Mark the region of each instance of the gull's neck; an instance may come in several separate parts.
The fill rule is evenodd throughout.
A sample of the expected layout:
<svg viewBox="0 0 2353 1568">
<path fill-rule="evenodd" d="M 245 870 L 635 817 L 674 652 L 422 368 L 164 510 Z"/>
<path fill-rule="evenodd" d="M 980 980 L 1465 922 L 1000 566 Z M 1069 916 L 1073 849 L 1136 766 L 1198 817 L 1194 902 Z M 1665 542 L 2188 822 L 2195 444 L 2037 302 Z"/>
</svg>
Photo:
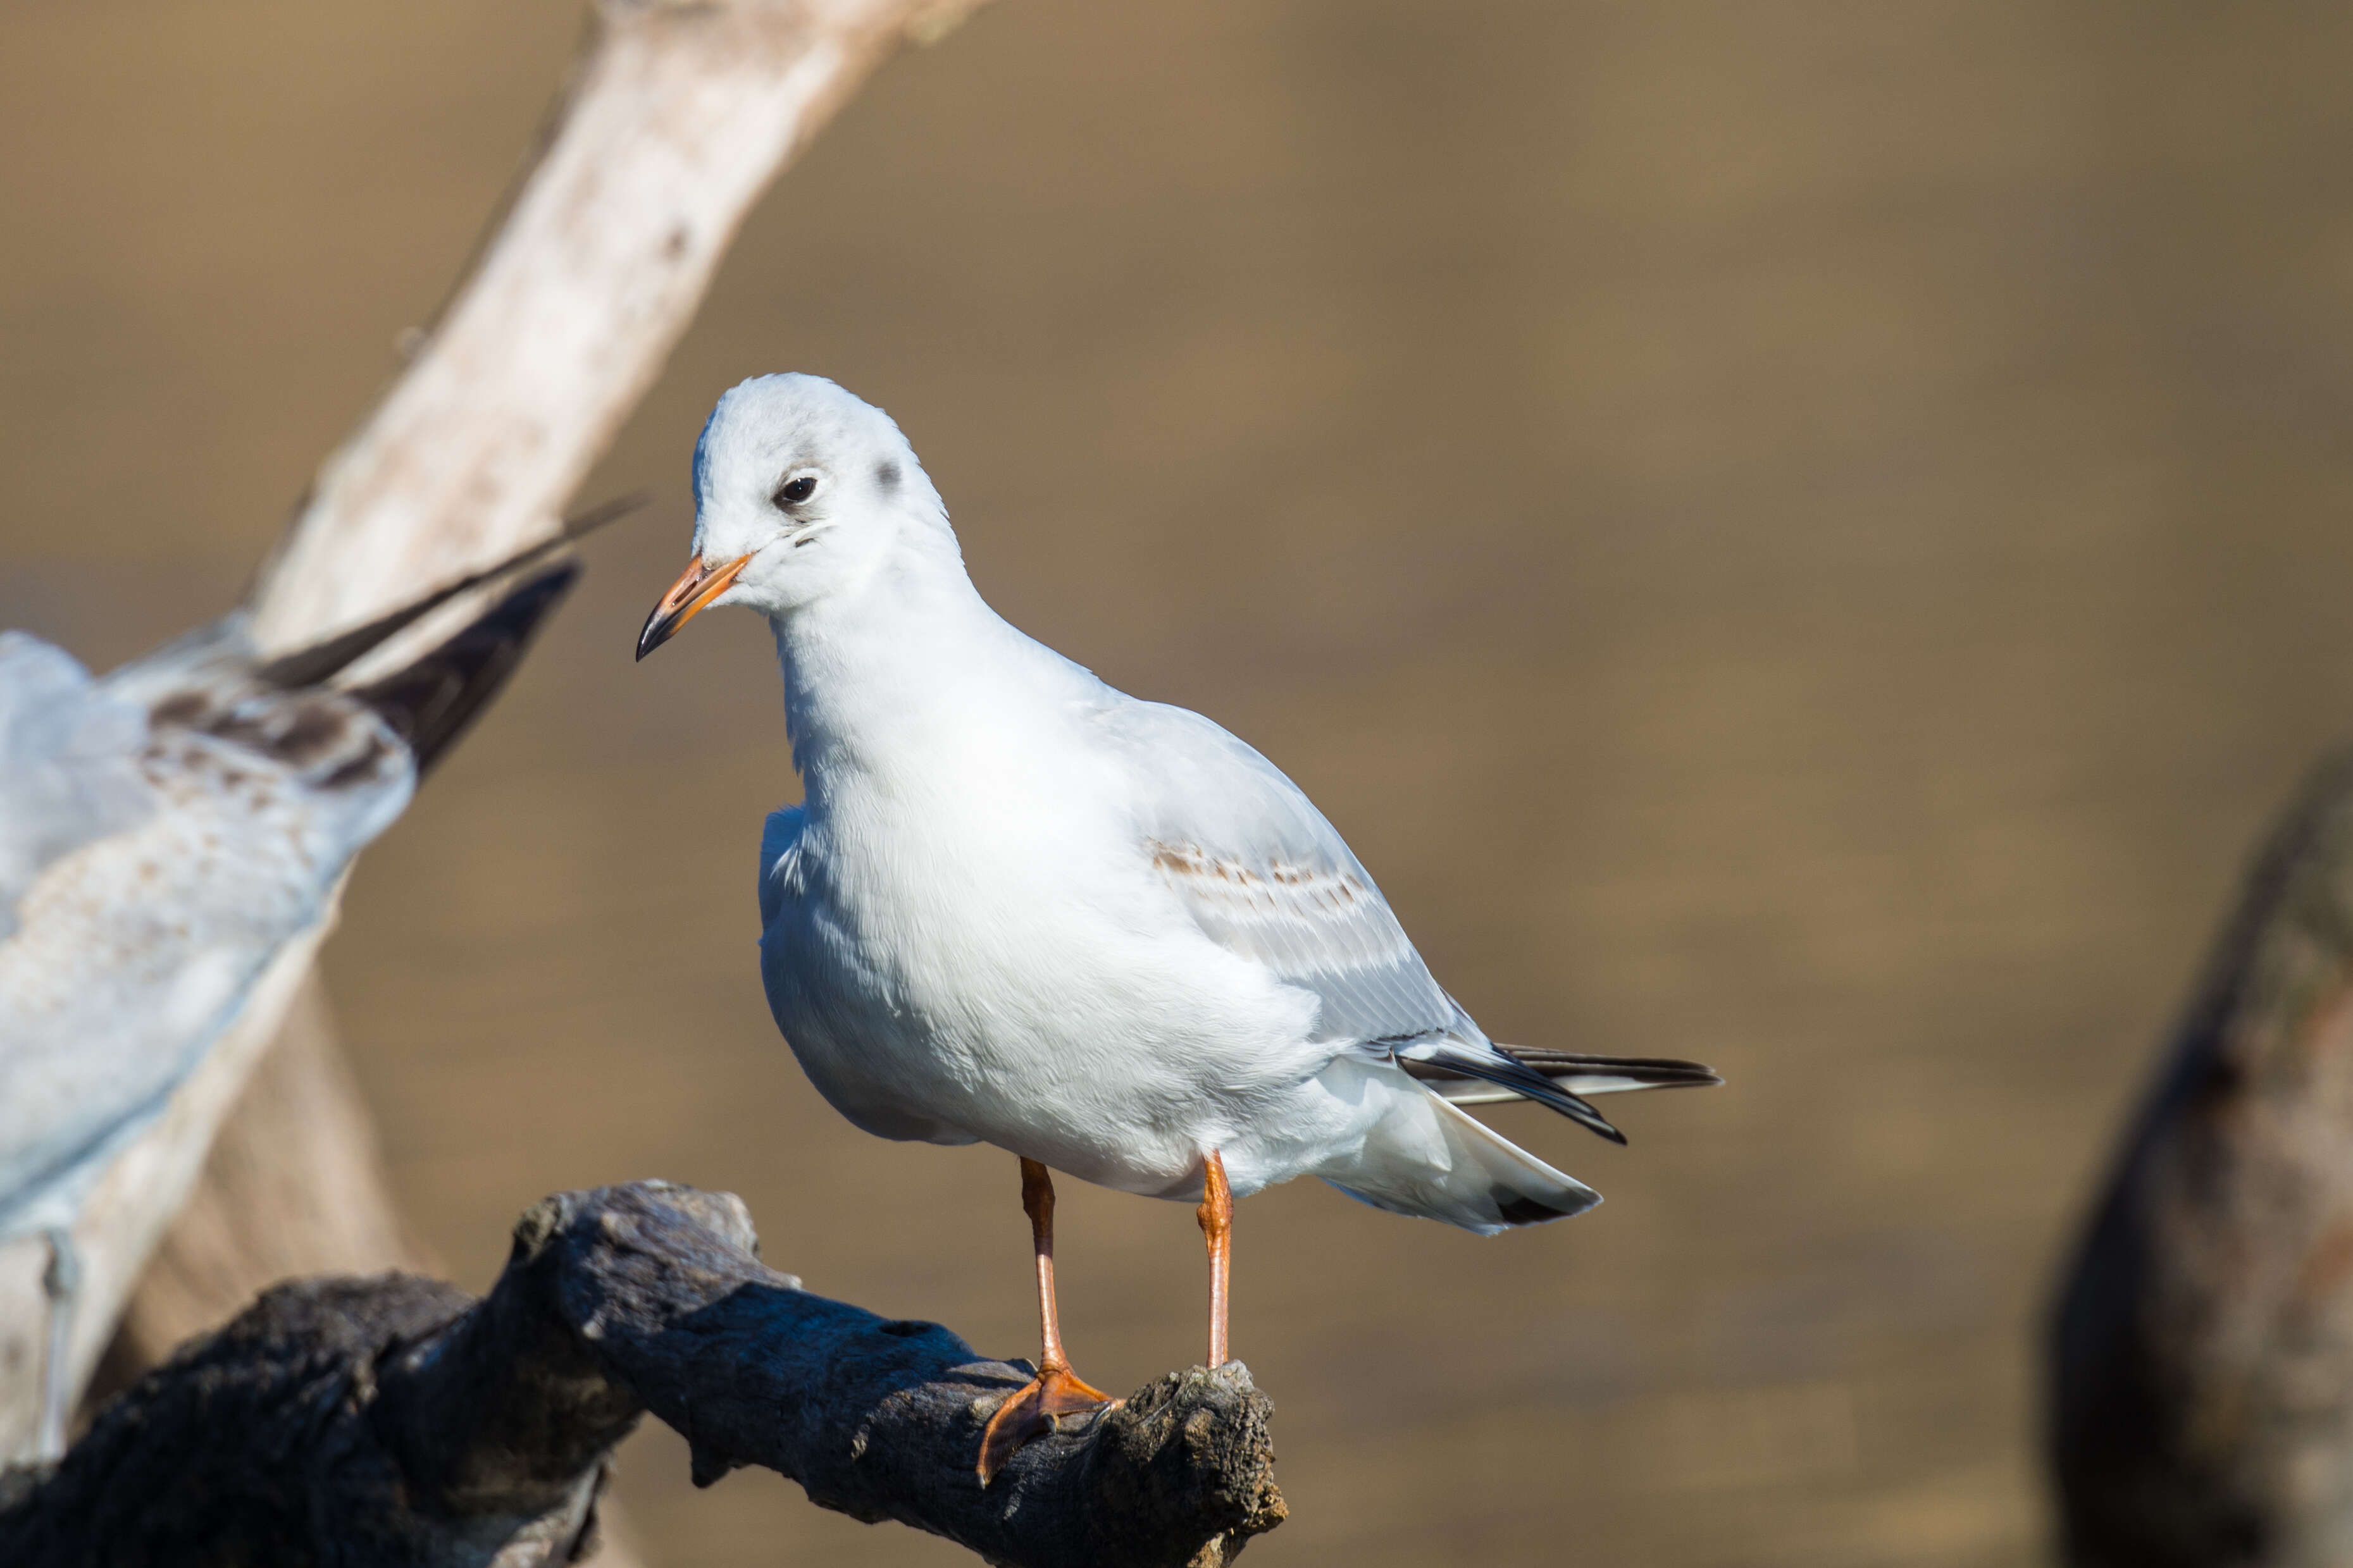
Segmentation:
<svg viewBox="0 0 2353 1568">
<path fill-rule="evenodd" d="M 1027 695 L 1060 686 L 1051 671 L 1092 679 L 1007 624 L 979 595 L 956 555 L 927 550 L 899 550 L 857 585 L 770 618 L 784 679 L 787 729 L 810 805 L 819 806 L 829 791 L 861 780 L 892 787 L 953 768 L 959 752 L 987 742 Z"/>
</svg>

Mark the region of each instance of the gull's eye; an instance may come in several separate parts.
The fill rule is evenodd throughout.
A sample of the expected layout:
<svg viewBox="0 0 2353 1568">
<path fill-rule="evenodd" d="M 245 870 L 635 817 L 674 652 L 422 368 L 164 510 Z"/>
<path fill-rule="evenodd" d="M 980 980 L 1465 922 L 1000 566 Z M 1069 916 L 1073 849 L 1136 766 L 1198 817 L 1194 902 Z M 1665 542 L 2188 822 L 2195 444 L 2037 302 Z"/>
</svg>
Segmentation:
<svg viewBox="0 0 2353 1568">
<path fill-rule="evenodd" d="M 772 499 L 775 504 L 780 508 L 807 501 L 816 489 L 818 482 L 816 476 L 800 475 L 789 479 L 778 488 Z"/>
</svg>

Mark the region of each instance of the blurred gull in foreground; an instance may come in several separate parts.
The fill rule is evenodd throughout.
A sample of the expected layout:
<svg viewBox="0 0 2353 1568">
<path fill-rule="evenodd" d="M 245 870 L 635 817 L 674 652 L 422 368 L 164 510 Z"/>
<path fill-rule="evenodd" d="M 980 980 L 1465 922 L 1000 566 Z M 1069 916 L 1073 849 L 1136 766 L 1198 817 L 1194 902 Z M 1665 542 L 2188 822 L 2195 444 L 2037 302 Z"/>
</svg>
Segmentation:
<svg viewBox="0 0 2353 1568">
<path fill-rule="evenodd" d="M 1060 1340 L 1052 1288 L 1050 1166 L 1128 1193 L 1199 1202 L 1211 1269 L 1208 1364 L 1225 1363 L 1230 1197 L 1314 1173 L 1374 1206 L 1489 1233 L 1582 1213 L 1599 1195 L 1457 1109 L 1468 1101 L 1531 1099 L 1622 1142 L 1585 1095 L 1719 1081 L 1696 1064 L 1498 1047 L 1432 978 L 1368 874 L 1301 790 L 1250 747 L 1197 713 L 1128 697 L 1006 624 L 973 589 L 941 498 L 889 417 L 822 378 L 776 374 L 744 383 L 720 400 L 697 444 L 694 559 L 647 621 L 640 658 L 710 604 L 750 605 L 770 617 L 785 677 L 786 718 L 806 802 L 770 816 L 760 854 L 764 976 L 776 1022 L 819 1092 L 861 1129 L 892 1139 L 992 1143 L 1019 1155 L 1036 1257 L 1043 1344 L 1037 1377 L 992 1416 L 978 1464 L 983 1481 L 1058 1415 L 1100 1408 L 1105 1397 L 1072 1374 Z"/>
<path fill-rule="evenodd" d="M 321 647 L 262 666 L 237 614 L 96 680 L 67 654 L 22 632 L 0 632 L 0 1239 L 38 1233 L 50 1241 L 50 1314 L 38 1447 L 59 1453 L 71 1392 L 65 1364 L 77 1269 L 69 1237 L 79 1211 L 107 1165 L 159 1115 L 289 947 L 316 933 L 351 858 L 400 814 L 417 779 L 501 684 L 533 631 L 567 588 L 575 570 L 566 564 L 518 586 L 450 640 L 385 678 L 344 690 L 329 683 L 457 589 Z"/>
</svg>

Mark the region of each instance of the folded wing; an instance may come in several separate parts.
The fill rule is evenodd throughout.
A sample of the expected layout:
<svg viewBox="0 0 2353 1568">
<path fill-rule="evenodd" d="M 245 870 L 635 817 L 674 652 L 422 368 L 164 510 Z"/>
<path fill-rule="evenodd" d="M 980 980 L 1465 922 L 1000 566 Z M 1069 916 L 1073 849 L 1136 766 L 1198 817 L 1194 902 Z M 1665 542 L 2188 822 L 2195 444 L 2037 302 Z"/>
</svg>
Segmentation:
<svg viewBox="0 0 2353 1568">
<path fill-rule="evenodd" d="M 1582 1097 L 1587 1093 L 1719 1081 L 1709 1069 L 1691 1063 L 1498 1047 L 1433 978 L 1372 879 L 1335 830 L 1293 782 L 1248 745 L 1200 715 L 1166 705 L 1125 701 L 1106 708 L 1098 720 L 1126 752 L 1144 806 L 1138 835 L 1152 865 L 1208 937 L 1318 997 L 1317 1033 L 1328 1041 L 1383 1053 L 1457 1104 L 1529 1098 L 1616 1142 L 1623 1136 Z"/>
<path fill-rule="evenodd" d="M 1318 997 L 1318 1035 L 1335 1043 L 1385 1047 L 1457 1030 L 1482 1042 L 1476 1026 L 1433 978 L 1374 882 L 1341 837 L 1297 786 L 1247 744 L 1197 713 L 1160 704 L 1127 702 L 1105 710 L 1101 721 L 1129 756 L 1145 818 L 1138 826 L 1142 849 L 1200 928 L 1212 939 Z"/>
</svg>

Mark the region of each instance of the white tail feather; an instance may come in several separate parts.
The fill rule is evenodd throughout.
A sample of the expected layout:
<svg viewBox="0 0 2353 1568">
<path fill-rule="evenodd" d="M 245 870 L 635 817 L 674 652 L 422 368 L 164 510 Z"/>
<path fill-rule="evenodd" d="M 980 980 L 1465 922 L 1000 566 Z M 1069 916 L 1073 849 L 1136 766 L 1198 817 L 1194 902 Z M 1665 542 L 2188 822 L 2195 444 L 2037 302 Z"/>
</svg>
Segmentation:
<svg viewBox="0 0 2353 1568">
<path fill-rule="evenodd" d="M 1522 1150 L 1429 1088 L 1390 1068 L 1389 1108 L 1357 1151 L 1317 1168 L 1315 1173 L 1351 1196 L 1389 1212 L 1436 1219 L 1485 1235 L 1582 1213 L 1600 1202 L 1599 1194 Z"/>
</svg>

